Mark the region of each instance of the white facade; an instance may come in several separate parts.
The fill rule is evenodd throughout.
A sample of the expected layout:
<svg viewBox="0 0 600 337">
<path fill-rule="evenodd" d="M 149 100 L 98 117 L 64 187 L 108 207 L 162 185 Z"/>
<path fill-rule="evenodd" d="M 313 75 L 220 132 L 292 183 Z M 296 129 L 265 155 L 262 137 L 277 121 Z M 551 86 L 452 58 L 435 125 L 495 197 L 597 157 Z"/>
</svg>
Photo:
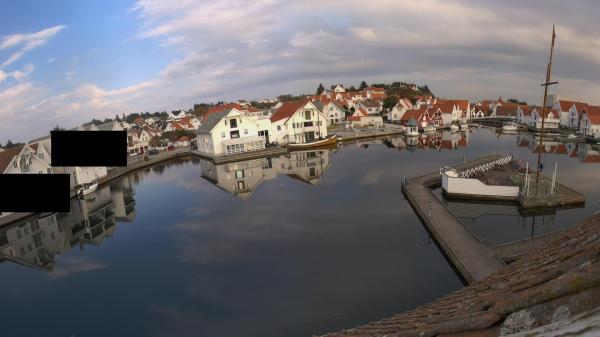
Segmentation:
<svg viewBox="0 0 600 337">
<path fill-rule="evenodd" d="M 590 117 L 590 114 L 587 112 L 583 112 L 580 124 L 579 132 L 584 135 L 589 135 L 593 137 L 594 138 L 600 138 L 600 123 L 594 123 Z"/>
<path fill-rule="evenodd" d="M 281 144 L 286 144 L 293 143 L 298 144 L 310 142 L 319 138 L 323 138 L 327 136 L 327 118 L 312 102 L 308 102 L 300 107 L 290 116 L 279 119 L 278 112 L 275 113 L 271 119 L 271 123 L 272 141 Z"/>
<path fill-rule="evenodd" d="M 345 111 L 345 110 L 338 105 L 331 101 L 324 105 L 323 110 L 323 114 L 328 118 L 329 124 L 329 125 L 333 125 L 342 123 L 346 120 Z"/>
<path fill-rule="evenodd" d="M 557 110 L 547 111 L 546 109 L 546 117 L 544 120 L 544 129 L 554 129 L 558 128 L 560 120 Z M 542 120 L 541 116 L 542 108 L 535 108 L 531 113 L 529 121 L 529 126 L 537 129 L 541 129 L 542 125 Z"/>
<path fill-rule="evenodd" d="M 210 154 L 220 155 L 221 154 L 229 154 L 265 149 L 265 137 L 259 136 L 259 124 L 244 116 L 242 112 L 234 108 L 226 111 L 215 113 L 209 116 L 202 126 L 198 130 L 197 139 L 198 151 Z"/>
</svg>

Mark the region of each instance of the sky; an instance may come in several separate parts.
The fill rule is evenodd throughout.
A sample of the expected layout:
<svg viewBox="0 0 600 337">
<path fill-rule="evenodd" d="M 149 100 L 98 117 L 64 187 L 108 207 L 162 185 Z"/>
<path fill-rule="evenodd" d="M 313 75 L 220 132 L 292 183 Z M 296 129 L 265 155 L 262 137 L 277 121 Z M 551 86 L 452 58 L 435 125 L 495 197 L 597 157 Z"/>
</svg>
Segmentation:
<svg viewBox="0 0 600 337">
<path fill-rule="evenodd" d="M 517 1 L 469 0 L 313 0 L 297 1 L 275 0 L 240 1 L 184 0 L 114 0 L 92 1 L 68 0 L 41 1 L 33 0 L 4 0 L 0 4 L 0 142 L 23 141 L 46 134 L 55 125 L 71 128 L 90 120 L 135 112 L 189 109 L 196 103 L 274 97 L 283 94 L 314 93 L 319 83 L 357 85 L 363 80 L 372 83 L 403 81 L 425 84 L 439 97 L 477 99 L 514 97 L 538 105 L 548 57 L 552 26 L 556 25 L 557 38 L 552 78 L 560 83 L 551 91 L 561 98 L 600 104 L 600 7 L 595 0 L 568 1 L 560 0 Z"/>
</svg>

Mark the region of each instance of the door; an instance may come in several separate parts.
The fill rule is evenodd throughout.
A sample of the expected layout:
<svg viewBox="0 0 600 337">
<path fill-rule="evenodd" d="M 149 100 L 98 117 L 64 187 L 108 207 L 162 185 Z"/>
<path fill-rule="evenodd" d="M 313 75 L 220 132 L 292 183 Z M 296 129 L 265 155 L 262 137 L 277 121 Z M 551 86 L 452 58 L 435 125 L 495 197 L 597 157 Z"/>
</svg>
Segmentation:
<svg viewBox="0 0 600 337">
<path fill-rule="evenodd" d="M 260 136 L 263 136 L 265 139 L 265 143 L 267 144 L 271 143 L 269 141 L 269 137 L 268 130 L 262 130 L 258 132 L 259 137 Z"/>
<path fill-rule="evenodd" d="M 315 137 L 314 131 L 310 131 L 305 133 L 305 141 L 306 143 L 314 141 Z"/>
</svg>

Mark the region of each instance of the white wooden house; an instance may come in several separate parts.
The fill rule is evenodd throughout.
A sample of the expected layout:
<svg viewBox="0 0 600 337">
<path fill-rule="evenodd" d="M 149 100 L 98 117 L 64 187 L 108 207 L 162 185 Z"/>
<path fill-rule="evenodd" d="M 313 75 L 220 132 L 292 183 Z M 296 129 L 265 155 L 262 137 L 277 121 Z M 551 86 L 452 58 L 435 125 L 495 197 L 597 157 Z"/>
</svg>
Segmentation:
<svg viewBox="0 0 600 337">
<path fill-rule="evenodd" d="M 310 142 L 316 139 L 327 137 L 327 123 L 328 119 L 316 105 L 308 100 L 284 102 L 280 108 L 271 116 L 271 141 L 281 144 L 295 143 L 297 144 Z"/>
<path fill-rule="evenodd" d="M 560 117 L 557 110 L 548 108 L 545 109 L 544 128 L 547 129 L 555 129 L 559 127 Z M 542 107 L 536 107 L 531 110 L 530 117 L 529 126 L 539 130 L 542 126 Z"/>
<path fill-rule="evenodd" d="M 352 115 L 347 118 L 349 123 L 352 128 L 363 127 L 383 127 L 383 119 L 381 116 L 374 114 L 369 114 L 367 110 L 362 107 L 358 107 Z"/>
<path fill-rule="evenodd" d="M 594 106 L 588 105 L 585 110 L 581 115 L 580 128 L 579 132 L 584 135 L 588 135 L 594 138 L 600 138 L 600 106 Z"/>
<path fill-rule="evenodd" d="M 572 129 L 579 129 L 579 122 L 581 118 L 581 114 L 586 110 L 587 104 L 586 103 L 564 100 L 559 100 L 555 103 L 553 108 L 557 110 L 560 115 L 560 126 L 565 128 Z"/>
<path fill-rule="evenodd" d="M 203 122 L 197 131 L 197 141 L 198 151 L 215 155 L 239 153 L 250 151 L 260 150 L 265 148 L 265 137 L 258 135 L 259 129 L 258 124 L 245 116 L 242 112 L 235 108 L 210 114 Z"/>
<path fill-rule="evenodd" d="M 346 120 L 346 114 L 345 110 L 339 102 L 333 100 L 325 99 L 320 100 L 323 104 L 323 113 L 328 119 L 328 125 L 334 125 L 342 123 Z"/>
</svg>

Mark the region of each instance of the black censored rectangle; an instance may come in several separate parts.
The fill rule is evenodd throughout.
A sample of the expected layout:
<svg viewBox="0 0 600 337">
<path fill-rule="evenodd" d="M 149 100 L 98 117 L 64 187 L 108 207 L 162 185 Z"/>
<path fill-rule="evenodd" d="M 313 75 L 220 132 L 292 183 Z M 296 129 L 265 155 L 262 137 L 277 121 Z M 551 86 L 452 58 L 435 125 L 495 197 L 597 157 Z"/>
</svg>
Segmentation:
<svg viewBox="0 0 600 337">
<path fill-rule="evenodd" d="M 127 131 L 51 131 L 51 166 L 58 166 L 127 166 Z"/>
<path fill-rule="evenodd" d="M 70 212 L 70 179 L 69 174 L 0 174 L 0 212 Z"/>
</svg>

